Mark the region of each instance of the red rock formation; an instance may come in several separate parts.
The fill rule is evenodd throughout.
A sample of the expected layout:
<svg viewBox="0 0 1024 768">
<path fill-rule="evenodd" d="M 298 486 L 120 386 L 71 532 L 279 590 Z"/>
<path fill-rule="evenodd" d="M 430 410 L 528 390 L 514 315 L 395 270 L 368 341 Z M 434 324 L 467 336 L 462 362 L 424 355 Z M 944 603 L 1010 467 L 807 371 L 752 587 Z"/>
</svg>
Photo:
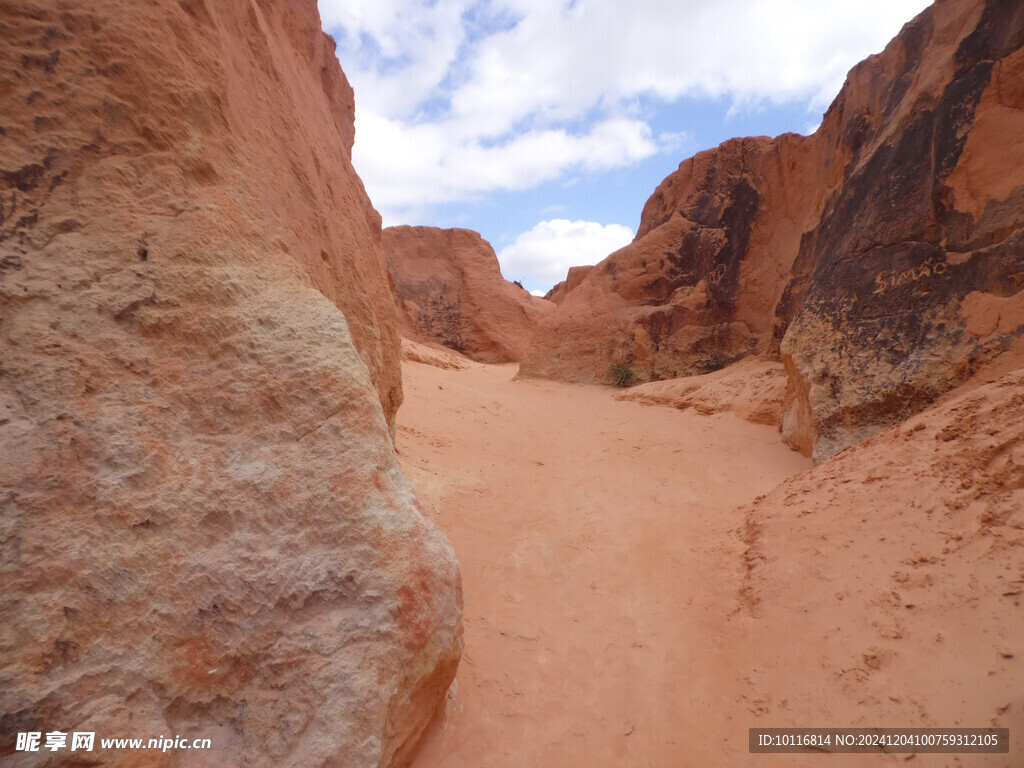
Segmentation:
<svg viewBox="0 0 1024 768">
<path fill-rule="evenodd" d="M 820 157 L 820 141 L 788 134 L 774 141 L 764 138 L 733 140 L 683 162 L 661 185 L 646 205 L 635 241 L 587 271 L 574 287 L 567 281 L 563 290 L 555 289 L 558 308 L 542 321 L 521 371 L 526 375 L 590 382 L 608 381 L 609 368 L 617 363 L 630 366 L 640 382 L 707 373 L 769 345 L 774 308 L 788 280 L 791 260 L 803 231 L 812 225 L 824 201 L 824 192 L 808 175 L 807 157 Z"/>
<path fill-rule="evenodd" d="M 532 296 L 520 286 L 502 278 L 497 258 L 490 244 L 476 232 L 463 229 L 399 226 L 383 230 L 383 245 L 397 305 L 402 335 L 416 341 L 438 343 L 480 362 L 499 363 L 519 361 L 525 354 L 538 319 L 552 305 Z"/>
<path fill-rule="evenodd" d="M 439 344 L 426 344 L 415 342 L 407 338 L 402 338 L 402 360 L 419 363 L 449 370 L 466 370 L 475 364 L 467 358 Z"/>
<path fill-rule="evenodd" d="M 720 370 L 708 374 L 646 383 L 626 389 L 614 395 L 616 399 L 640 402 L 645 404 L 668 406 L 683 410 L 691 408 L 704 415 L 726 412 L 732 412 L 754 423 L 777 425 L 781 420 L 788 379 L 781 363 L 751 356 Z"/>
<path fill-rule="evenodd" d="M 611 365 L 629 365 L 640 381 L 711 372 L 753 352 L 781 353 L 791 381 L 783 429 L 789 443 L 821 459 L 922 408 L 1005 347 L 1021 330 L 1016 318 L 1024 297 L 1024 155 L 1019 138 L 1024 130 L 1024 10 L 1017 2 L 940 0 L 903 29 L 885 51 L 855 67 L 815 135 L 733 140 L 683 163 L 647 201 L 636 240 L 595 267 L 542 323 L 521 371 L 526 375 L 586 381 L 606 380 Z M 991 315 L 997 303 L 1007 320 L 980 322 L 976 315 Z"/>
<path fill-rule="evenodd" d="M 787 440 L 821 460 L 916 411 L 967 377 L 983 362 L 1005 349 L 1024 327 L 1010 307 L 1024 308 L 1024 59 L 1024 7 L 1020 3 L 978 2 L 939 2 L 908 25 L 884 53 L 855 67 L 819 131 L 830 147 L 842 147 L 849 155 L 841 185 L 830 199 L 817 226 L 805 236 L 793 268 L 794 279 L 779 309 L 782 357 L 790 374 L 791 394 L 783 425 Z M 1006 319 L 989 327 L 974 319 L 998 303 Z"/>
<path fill-rule="evenodd" d="M 593 269 L 593 265 L 581 265 L 583 266 L 570 267 L 567 274 L 566 280 L 562 281 L 557 284 L 546 294 L 544 298 L 555 303 L 560 303 L 567 293 L 580 284 L 589 272 Z"/>
<path fill-rule="evenodd" d="M 1020 642 L 1024 635 L 1021 558 L 1024 534 L 1024 369 L 1019 369 L 978 387 L 971 383 L 944 396 L 921 413 L 841 453 L 828 462 L 788 480 L 744 510 L 746 521 L 739 530 L 743 584 L 736 599 L 749 652 L 735 675 L 750 682 L 749 700 L 763 700 L 775 723 L 798 726 L 825 710 L 841 722 L 864 720 L 922 726 L 968 718 L 984 719 L 989 726 L 1013 728 L 1019 717 Z M 1002 759 L 996 765 L 1012 765 L 1015 759 Z"/>
<path fill-rule="evenodd" d="M 449 545 L 419 510 L 389 440 L 389 424 L 401 399 L 397 332 L 379 244 L 379 222 L 348 159 L 354 130 L 352 93 L 321 30 L 314 0 L 60 3 L 14 0 L 0 6 L 0 435 L 0 496 L 3 500 L 0 615 L 0 753 L 11 749 L 16 731 L 95 731 L 98 737 L 179 735 L 212 738 L 213 748 L 189 765 L 402 765 L 455 672 L 462 642 L 458 567 Z M 125 764 L 128 754 L 94 753 L 89 758 Z M 170 753 L 145 760 L 147 765 L 179 764 Z"/>
</svg>

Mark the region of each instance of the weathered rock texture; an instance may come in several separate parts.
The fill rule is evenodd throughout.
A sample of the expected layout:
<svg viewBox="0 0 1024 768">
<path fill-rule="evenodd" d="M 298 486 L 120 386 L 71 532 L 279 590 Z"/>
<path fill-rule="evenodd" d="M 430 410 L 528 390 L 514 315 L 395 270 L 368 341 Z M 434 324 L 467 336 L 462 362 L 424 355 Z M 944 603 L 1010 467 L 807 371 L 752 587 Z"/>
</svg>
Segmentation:
<svg viewBox="0 0 1024 768">
<path fill-rule="evenodd" d="M 383 230 L 383 247 L 399 312 L 400 330 L 403 336 L 417 341 L 438 343 L 479 362 L 502 363 L 519 361 L 526 353 L 538 320 L 552 305 L 531 295 L 522 287 L 503 279 L 494 249 L 476 232 L 464 229 L 400 226 Z"/>
<path fill-rule="evenodd" d="M 593 265 L 584 265 L 569 268 L 566 279 L 558 283 L 546 294 L 544 298 L 555 303 L 560 303 L 567 293 L 573 289 L 582 282 L 586 275 L 593 269 Z"/>
<path fill-rule="evenodd" d="M 735 139 L 683 162 L 659 187 L 645 207 L 636 240 L 602 262 L 552 290 L 559 307 L 540 322 L 531 351 L 521 366 L 525 375 L 589 382 L 607 382 L 611 365 L 629 365 L 641 382 L 712 372 L 769 344 L 774 308 L 785 287 L 801 234 L 815 222 L 826 197 L 806 161 L 808 155 L 821 156 L 819 140 L 787 134 L 774 141 L 766 138 Z"/>
<path fill-rule="evenodd" d="M 448 370 L 465 370 L 475 365 L 471 360 L 441 345 L 415 342 L 407 338 L 403 338 L 401 345 L 402 360 L 420 363 Z"/>
<path fill-rule="evenodd" d="M 905 27 L 884 52 L 857 65 L 815 135 L 733 140 L 684 162 L 647 201 L 636 240 L 591 270 L 542 323 L 522 370 L 527 375 L 587 381 L 607 380 L 610 365 L 630 365 L 641 381 L 705 373 L 753 353 L 780 354 L 789 374 L 790 390 L 783 426 L 788 442 L 821 460 L 918 410 L 969 375 L 976 366 L 1005 348 L 1021 330 L 1024 277 L 1024 10 L 1020 3 L 941 0 Z"/>
<path fill-rule="evenodd" d="M 10 765 L 62 764 L 68 753 L 11 753 L 18 731 L 95 731 L 98 738 L 178 736 L 212 739 L 212 750 L 186 753 L 95 752 L 86 757 L 109 765 L 390 766 L 404 763 L 455 671 L 461 648 L 461 600 L 457 565 L 448 543 L 423 516 L 395 460 L 388 425 L 400 401 L 398 338 L 379 243 L 379 220 L 350 164 L 354 100 L 311 0 L 99 2 L 84 3 L 14 0 L 0 5 L 0 400 L 0 755 Z"/>
<path fill-rule="evenodd" d="M 804 238 L 794 266 L 794 278 L 780 310 L 780 330 L 793 315 L 780 347 L 793 386 L 783 430 L 790 442 L 822 459 L 919 409 L 970 375 L 977 365 L 1006 348 L 1021 329 L 1020 309 L 1024 301 L 1024 5 L 1010 2 L 941 2 L 912 22 L 881 56 L 870 58 L 852 71 L 844 89 L 825 117 L 821 133 L 830 146 L 843 146 L 850 154 L 842 185 L 832 197 L 819 224 Z M 989 305 L 1009 300 L 1019 310 L 991 328 L 971 321 Z"/>
</svg>

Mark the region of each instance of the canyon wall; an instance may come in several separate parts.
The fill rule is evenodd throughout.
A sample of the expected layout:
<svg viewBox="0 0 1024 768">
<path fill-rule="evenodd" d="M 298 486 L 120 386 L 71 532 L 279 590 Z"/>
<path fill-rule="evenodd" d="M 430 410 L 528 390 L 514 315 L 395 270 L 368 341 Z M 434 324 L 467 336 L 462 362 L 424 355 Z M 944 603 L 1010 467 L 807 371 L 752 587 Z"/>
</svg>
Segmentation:
<svg viewBox="0 0 1024 768">
<path fill-rule="evenodd" d="M 569 267 L 566 279 L 558 283 L 546 294 L 544 298 L 555 303 L 560 303 L 566 294 L 582 282 L 585 276 L 593 269 L 593 265 L 581 265 L 583 266 Z"/>
<path fill-rule="evenodd" d="M 558 308 L 542 321 L 521 371 L 526 375 L 578 381 L 609 381 L 612 366 L 628 366 L 640 382 L 707 373 L 754 353 L 782 359 L 790 379 L 782 430 L 791 445 L 822 459 L 917 411 L 968 376 L 979 365 L 1006 348 L 1021 331 L 1024 309 L 1024 72 L 1024 8 L 1014 2 L 941 0 L 907 25 L 885 50 L 856 66 L 814 135 L 735 139 L 683 162 L 646 203 L 635 241 L 590 270 L 574 288 L 560 291 Z"/>
<path fill-rule="evenodd" d="M 504 279 L 493 247 L 474 230 L 428 227 L 397 226 L 384 229 L 382 242 L 398 310 L 401 335 L 412 340 L 440 344 L 480 362 L 503 363 L 520 361 L 526 353 L 537 323 L 551 303 L 531 295 L 520 286 Z"/>
<path fill-rule="evenodd" d="M 401 398 L 398 334 L 380 246 L 380 221 L 351 165 L 354 100 L 312 0 L 183 0 L 68 2 L 13 0 L 0 7 L 0 452 L 0 574 L 0 756 L 11 753 L 17 732 L 94 731 L 99 738 L 178 736 L 212 739 L 212 750 L 189 753 L 189 766 L 397 766 L 405 763 L 454 673 L 461 651 L 461 586 L 454 552 L 421 510 L 397 464 L 389 433 Z M 87 758 L 113 764 L 139 764 L 139 755 L 96 751 Z M 146 755 L 145 765 L 184 765 L 174 752 Z M 41 765 L 53 755 L 19 752 L 18 765 Z"/>
<path fill-rule="evenodd" d="M 782 358 L 789 372 L 791 395 L 782 427 L 789 442 L 821 460 L 926 406 L 939 395 L 967 379 L 978 366 L 1007 348 L 1024 323 L 1024 5 L 1007 2 L 940 2 L 909 24 L 884 53 L 852 69 L 845 87 L 826 115 L 821 131 L 830 146 L 843 146 L 852 154 L 841 185 L 831 197 L 818 225 L 804 237 L 793 268 L 794 276 L 778 312 Z"/>
<path fill-rule="evenodd" d="M 807 157 L 822 158 L 820 139 L 789 134 L 774 141 L 766 138 L 735 139 L 687 160 L 661 184 L 645 206 L 635 241 L 552 292 L 558 308 L 541 321 L 531 350 L 521 366 L 524 375 L 593 383 L 608 381 L 611 365 L 628 365 L 640 382 L 709 373 L 766 346 L 771 334 L 773 310 L 785 286 L 793 257 L 803 231 L 812 225 L 823 205 L 825 192 L 810 175 L 823 173 L 819 164 L 807 164 Z"/>
</svg>

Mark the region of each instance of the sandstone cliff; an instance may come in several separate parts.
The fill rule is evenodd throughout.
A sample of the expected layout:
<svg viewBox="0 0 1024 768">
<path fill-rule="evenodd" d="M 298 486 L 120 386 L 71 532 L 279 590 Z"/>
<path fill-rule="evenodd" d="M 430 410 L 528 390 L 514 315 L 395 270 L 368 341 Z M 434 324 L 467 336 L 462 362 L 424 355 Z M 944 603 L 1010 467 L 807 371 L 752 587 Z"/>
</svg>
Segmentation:
<svg viewBox="0 0 1024 768">
<path fill-rule="evenodd" d="M 610 365 L 629 365 L 641 381 L 709 372 L 755 352 L 782 356 L 791 384 L 782 428 L 789 443 L 821 460 L 918 410 L 969 375 L 976 366 L 1003 350 L 1020 331 L 1024 299 L 1024 91 L 1024 9 L 1017 2 L 941 0 L 908 25 L 884 52 L 856 66 L 815 135 L 733 140 L 686 161 L 662 183 L 645 207 L 636 240 L 591 270 L 540 325 L 523 374 L 583 381 L 607 381 Z"/>
<path fill-rule="evenodd" d="M 793 268 L 794 278 L 778 311 L 780 330 L 786 329 L 780 348 L 791 380 L 791 397 L 782 427 L 789 442 L 821 459 L 916 411 L 969 376 L 980 363 L 1004 350 L 1021 331 L 1024 305 L 1024 48 L 1024 6 L 1017 2 L 940 2 L 912 22 L 881 56 L 870 58 L 851 71 L 846 86 L 826 115 L 820 134 L 830 147 L 841 147 L 849 156 L 841 185 L 830 199 L 819 224 L 804 237 Z M 979 319 L 993 312 L 1003 318 L 993 325 Z"/>
<path fill-rule="evenodd" d="M 561 303 L 567 293 L 573 289 L 582 282 L 585 276 L 593 269 L 593 265 L 581 265 L 583 266 L 569 267 L 566 279 L 558 283 L 546 294 L 544 298 L 555 303 Z"/>
<path fill-rule="evenodd" d="M 629 365 L 641 382 L 712 372 L 768 345 L 775 306 L 782 294 L 802 232 L 814 224 L 824 202 L 825 190 L 818 186 L 818 164 L 807 165 L 807 157 L 821 157 L 820 139 L 787 135 L 773 141 L 766 138 L 735 139 L 683 162 L 659 187 L 647 203 L 634 242 L 554 289 L 551 297 L 559 307 L 542 320 L 521 370 L 526 375 L 586 382 L 607 382 L 611 365 Z"/>
<path fill-rule="evenodd" d="M 493 247 L 476 232 L 464 229 L 400 226 L 383 230 L 383 246 L 399 314 L 401 335 L 413 340 L 438 343 L 480 362 L 502 363 L 519 361 L 525 354 L 539 318 L 551 307 L 549 302 L 532 296 L 522 287 L 503 279 Z"/>
<path fill-rule="evenodd" d="M 354 99 L 311 0 L 52 3 L 41 0 L 16 0 L 0 5 L 0 496 L 3 507 L 0 537 L 0 755 L 11 751 L 17 731 L 94 731 L 100 737 L 180 735 L 213 739 L 211 751 L 190 753 L 189 766 L 387 766 L 403 764 L 453 675 L 461 649 L 461 598 L 457 565 L 449 545 L 421 512 L 395 459 L 388 430 L 401 399 L 398 336 L 379 244 L 379 220 L 350 164 Z M 112 764 L 141 764 L 138 753 L 93 753 L 89 758 Z M 146 756 L 145 765 L 183 765 L 170 753 Z M 20 754 L 20 765 L 43 764 L 51 753 Z"/>
</svg>

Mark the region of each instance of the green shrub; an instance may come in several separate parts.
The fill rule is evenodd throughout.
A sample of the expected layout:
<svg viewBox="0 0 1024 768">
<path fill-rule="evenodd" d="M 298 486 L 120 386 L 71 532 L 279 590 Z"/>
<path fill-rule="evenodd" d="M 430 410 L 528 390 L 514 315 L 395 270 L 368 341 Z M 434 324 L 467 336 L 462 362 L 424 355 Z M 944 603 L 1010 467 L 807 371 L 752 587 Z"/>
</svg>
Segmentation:
<svg viewBox="0 0 1024 768">
<path fill-rule="evenodd" d="M 632 387 L 636 382 L 636 375 L 628 363 L 615 363 L 610 368 L 610 373 L 614 386 L 621 387 Z"/>
</svg>

